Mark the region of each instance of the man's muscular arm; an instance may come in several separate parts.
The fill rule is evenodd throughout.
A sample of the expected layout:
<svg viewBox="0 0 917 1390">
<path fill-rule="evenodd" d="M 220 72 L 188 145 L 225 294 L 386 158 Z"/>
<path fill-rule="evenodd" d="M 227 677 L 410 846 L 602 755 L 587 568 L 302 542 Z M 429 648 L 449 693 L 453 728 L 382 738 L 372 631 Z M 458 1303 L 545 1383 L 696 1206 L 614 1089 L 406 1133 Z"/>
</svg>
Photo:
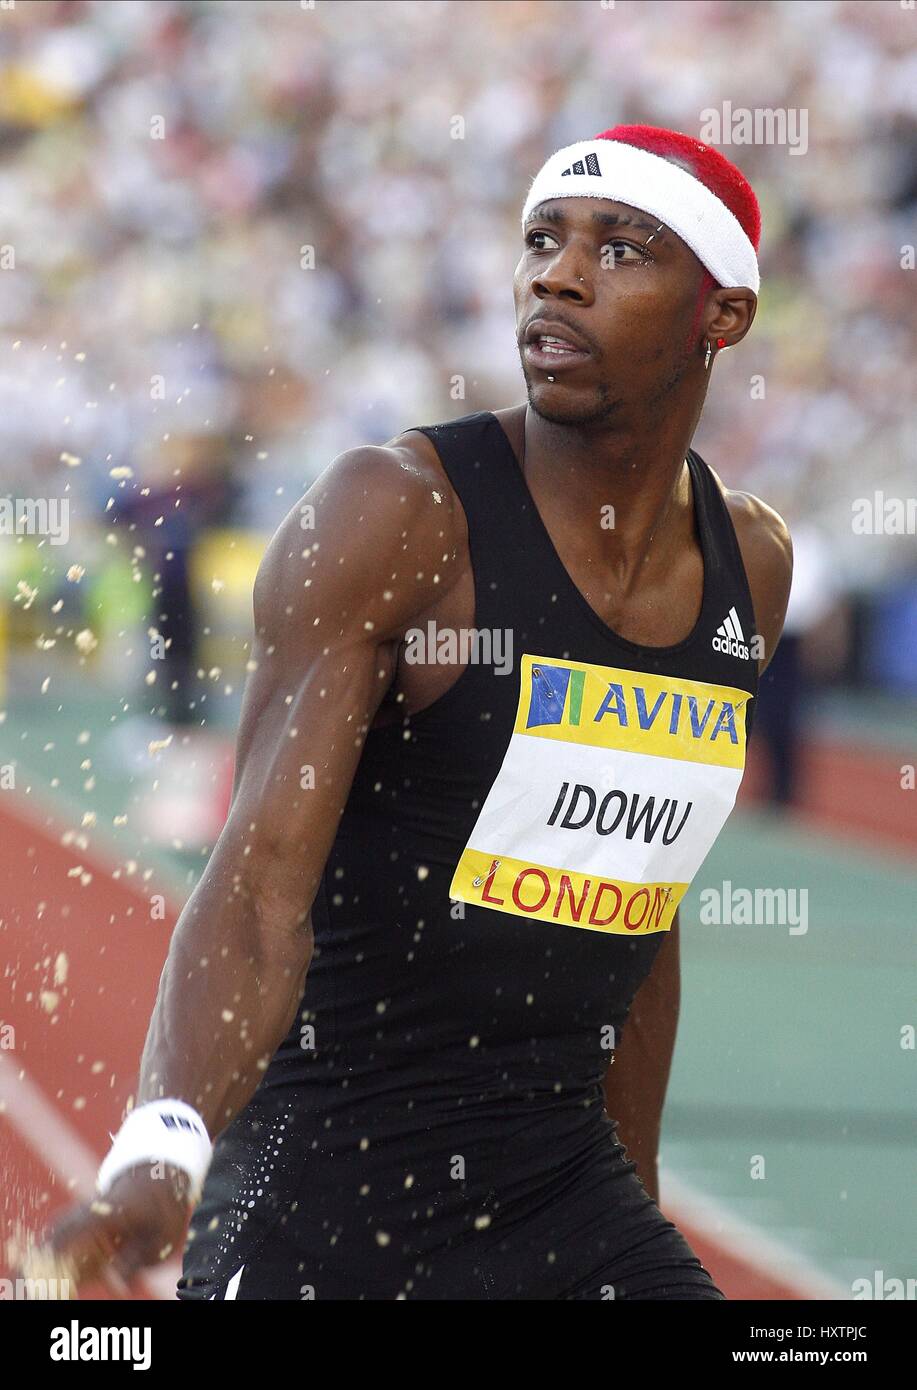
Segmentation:
<svg viewBox="0 0 917 1390">
<path fill-rule="evenodd" d="M 254 671 L 248 683 L 238 741 L 235 791 L 227 823 L 174 931 L 143 1055 L 138 1100 L 169 1097 L 184 1100 L 200 1112 L 214 1138 L 249 1101 L 270 1058 L 292 1024 L 312 954 L 311 908 L 375 711 L 391 682 L 402 633 L 459 575 L 456 515 L 439 476 L 405 448 L 364 448 L 345 454 L 328 469 L 280 527 L 263 560 L 255 586 Z M 169 1184 L 151 1182 L 147 1164 L 117 1178 L 100 1214 L 81 1207 L 56 1232 L 54 1243 L 84 1277 L 101 1269 L 117 1249 L 122 1267 L 129 1271 L 149 1262 L 180 1237 L 187 1212 L 176 1198 L 188 1185 L 176 1174 L 177 1191 L 165 1196 Z M 301 529 L 302 503 L 315 507 L 314 529 Z"/>
<path fill-rule="evenodd" d="M 658 1203 L 658 1154 L 662 1113 L 674 1049 L 680 1000 L 679 915 L 677 911 L 672 926 L 659 949 L 650 973 L 638 990 L 604 1081 L 605 1104 L 608 1115 L 617 1122 L 618 1136 L 637 1167 L 637 1173 L 650 1196 Z"/>
<path fill-rule="evenodd" d="M 680 1000 L 680 948 L 677 912 L 672 927 L 655 960 L 650 973 L 636 994 L 612 1065 L 607 1070 L 604 1085 L 606 1111 L 618 1124 L 618 1133 L 648 1193 L 659 1203 L 658 1154 L 662 1113 L 674 1049 Z M 771 660 L 783 628 L 792 577 L 792 547 L 787 527 L 778 514 L 758 499 L 745 493 L 725 493 L 749 581 L 758 633 L 764 640 L 764 653 L 759 662 L 759 676 Z"/>
<path fill-rule="evenodd" d="M 254 664 L 240 729 L 236 785 L 228 822 L 175 931 L 143 1058 L 139 1100 L 178 1095 L 199 1110 L 214 1136 L 248 1101 L 267 1062 L 292 1022 L 312 950 L 310 910 L 345 805 L 369 724 L 393 676 L 400 635 L 414 614 L 449 585 L 443 561 L 446 508 L 438 503 L 412 457 L 407 471 L 389 451 L 367 449 L 345 457 L 325 474 L 305 500 L 315 507 L 315 529 L 302 530 L 297 506 L 271 542 L 256 583 Z"/>
<path fill-rule="evenodd" d="M 759 661 L 759 676 L 763 674 L 775 651 L 783 629 L 791 586 L 793 566 L 792 542 L 786 524 L 776 511 L 753 495 L 729 490 L 725 495 L 735 530 L 747 575 L 755 613 L 757 635 L 763 638 L 764 651 Z"/>
</svg>

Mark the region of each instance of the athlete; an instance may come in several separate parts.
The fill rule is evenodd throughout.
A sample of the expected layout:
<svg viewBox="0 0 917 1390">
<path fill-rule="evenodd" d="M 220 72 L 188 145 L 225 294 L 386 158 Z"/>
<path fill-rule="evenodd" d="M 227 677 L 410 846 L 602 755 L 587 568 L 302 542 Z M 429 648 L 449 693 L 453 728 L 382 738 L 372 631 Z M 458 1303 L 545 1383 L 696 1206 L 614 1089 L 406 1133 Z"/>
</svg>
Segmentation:
<svg viewBox="0 0 917 1390">
<path fill-rule="evenodd" d="M 679 1008 L 678 905 L 730 811 L 741 779 L 758 680 L 780 636 L 790 584 L 791 548 L 784 522 L 760 500 L 730 490 L 690 447 L 717 354 L 742 341 L 757 306 L 759 213 L 751 187 L 723 155 L 689 137 L 650 127 L 619 127 L 556 152 L 535 177 L 523 210 L 523 247 L 513 286 L 527 403 L 406 432 L 384 446 L 348 450 L 323 474 L 275 534 L 256 580 L 254 661 L 239 732 L 236 783 L 228 822 L 174 933 L 144 1053 L 137 1100 L 99 1174 L 100 1200 L 67 1216 L 52 1236 L 57 1255 L 85 1280 L 113 1261 L 128 1274 L 180 1247 L 191 1208 L 181 1299 L 721 1299 L 723 1295 L 658 1203 L 657 1146 Z"/>
</svg>

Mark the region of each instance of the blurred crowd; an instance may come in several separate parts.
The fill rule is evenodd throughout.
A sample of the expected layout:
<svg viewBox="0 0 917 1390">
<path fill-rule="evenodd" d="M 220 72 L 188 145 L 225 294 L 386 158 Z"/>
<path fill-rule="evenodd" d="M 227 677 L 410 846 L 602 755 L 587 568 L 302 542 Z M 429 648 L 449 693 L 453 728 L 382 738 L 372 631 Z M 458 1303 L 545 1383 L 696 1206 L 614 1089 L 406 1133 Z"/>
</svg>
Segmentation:
<svg viewBox="0 0 917 1390">
<path fill-rule="evenodd" d="M 729 484 L 756 490 L 811 536 L 811 554 L 830 553 L 831 592 L 848 595 L 917 588 L 916 538 L 855 535 L 850 522 L 854 498 L 914 492 L 916 331 L 914 248 L 917 195 L 917 13 L 892 0 L 767 3 L 556 0 L 286 0 L 117 0 L 17 3 L 0 12 L 0 201 L 5 265 L 0 277 L 0 438 L 4 493 L 69 495 L 73 535 L 98 548 L 109 524 L 132 517 L 145 543 L 123 556 L 139 582 L 159 523 L 187 504 L 178 531 L 222 524 L 268 533 L 309 483 L 341 450 L 468 411 L 503 406 L 524 398 L 513 327 L 511 276 L 520 245 L 518 215 L 530 178 L 553 149 L 623 121 L 665 124 L 699 136 L 709 108 L 787 108 L 807 112 L 808 146 L 723 146 L 752 180 L 763 205 L 762 297 L 750 339 L 719 362 L 696 445 Z"/>
</svg>

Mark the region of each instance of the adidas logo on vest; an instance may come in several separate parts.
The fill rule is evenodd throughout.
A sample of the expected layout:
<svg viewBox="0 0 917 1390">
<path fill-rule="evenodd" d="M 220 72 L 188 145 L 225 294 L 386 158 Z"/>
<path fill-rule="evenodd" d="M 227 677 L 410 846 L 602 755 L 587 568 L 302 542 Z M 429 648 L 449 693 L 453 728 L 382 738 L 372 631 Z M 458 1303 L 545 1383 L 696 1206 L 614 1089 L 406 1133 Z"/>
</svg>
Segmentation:
<svg viewBox="0 0 917 1390">
<path fill-rule="evenodd" d="M 743 659 L 749 659 L 749 652 L 735 607 L 733 606 L 720 626 L 712 640 L 713 649 Z"/>
</svg>

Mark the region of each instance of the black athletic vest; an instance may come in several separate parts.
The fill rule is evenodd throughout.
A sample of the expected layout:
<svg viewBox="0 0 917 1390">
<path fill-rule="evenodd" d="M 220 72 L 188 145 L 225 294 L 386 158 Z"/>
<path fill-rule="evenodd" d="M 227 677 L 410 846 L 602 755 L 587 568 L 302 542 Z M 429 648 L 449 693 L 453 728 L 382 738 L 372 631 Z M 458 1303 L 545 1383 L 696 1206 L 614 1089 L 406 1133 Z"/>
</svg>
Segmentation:
<svg viewBox="0 0 917 1390">
<path fill-rule="evenodd" d="M 714 476 L 694 452 L 687 455 L 705 571 L 701 613 L 688 638 L 668 648 L 645 648 L 619 637 L 595 613 L 570 579 L 542 523 L 507 437 L 493 413 L 482 412 L 422 430 L 435 446 L 466 514 L 475 588 L 475 629 L 512 634 L 512 669 L 501 675 L 496 662 L 469 662 L 454 685 L 427 709 L 370 733 L 313 909 L 315 948 L 297 1021 L 270 1066 L 255 1101 L 282 1097 L 291 1142 L 308 1167 L 307 1204 L 340 1228 L 361 1202 L 390 1225 L 419 1216 L 462 1230 L 481 1208 L 548 1190 L 555 1169 L 609 1141 L 600 1085 L 632 1000 L 664 939 L 665 889 L 640 887 L 660 866 L 649 862 L 668 835 L 671 855 L 715 810 L 721 790 L 706 801 L 707 758 L 745 755 L 734 704 L 747 716 L 757 685 L 752 602 L 731 519 Z M 470 901 L 449 898 L 454 876 L 491 792 L 499 799 L 483 840 L 484 870 L 467 878 Z M 489 864 L 504 853 L 515 877 L 488 883 Z M 575 872 L 587 836 L 598 868 Z M 614 883 L 617 854 L 627 854 L 629 887 Z M 502 792 L 500 779 L 510 761 L 517 770 Z M 589 743 L 609 732 L 612 749 Z M 540 853 L 519 870 L 529 846 Z"/>
</svg>

